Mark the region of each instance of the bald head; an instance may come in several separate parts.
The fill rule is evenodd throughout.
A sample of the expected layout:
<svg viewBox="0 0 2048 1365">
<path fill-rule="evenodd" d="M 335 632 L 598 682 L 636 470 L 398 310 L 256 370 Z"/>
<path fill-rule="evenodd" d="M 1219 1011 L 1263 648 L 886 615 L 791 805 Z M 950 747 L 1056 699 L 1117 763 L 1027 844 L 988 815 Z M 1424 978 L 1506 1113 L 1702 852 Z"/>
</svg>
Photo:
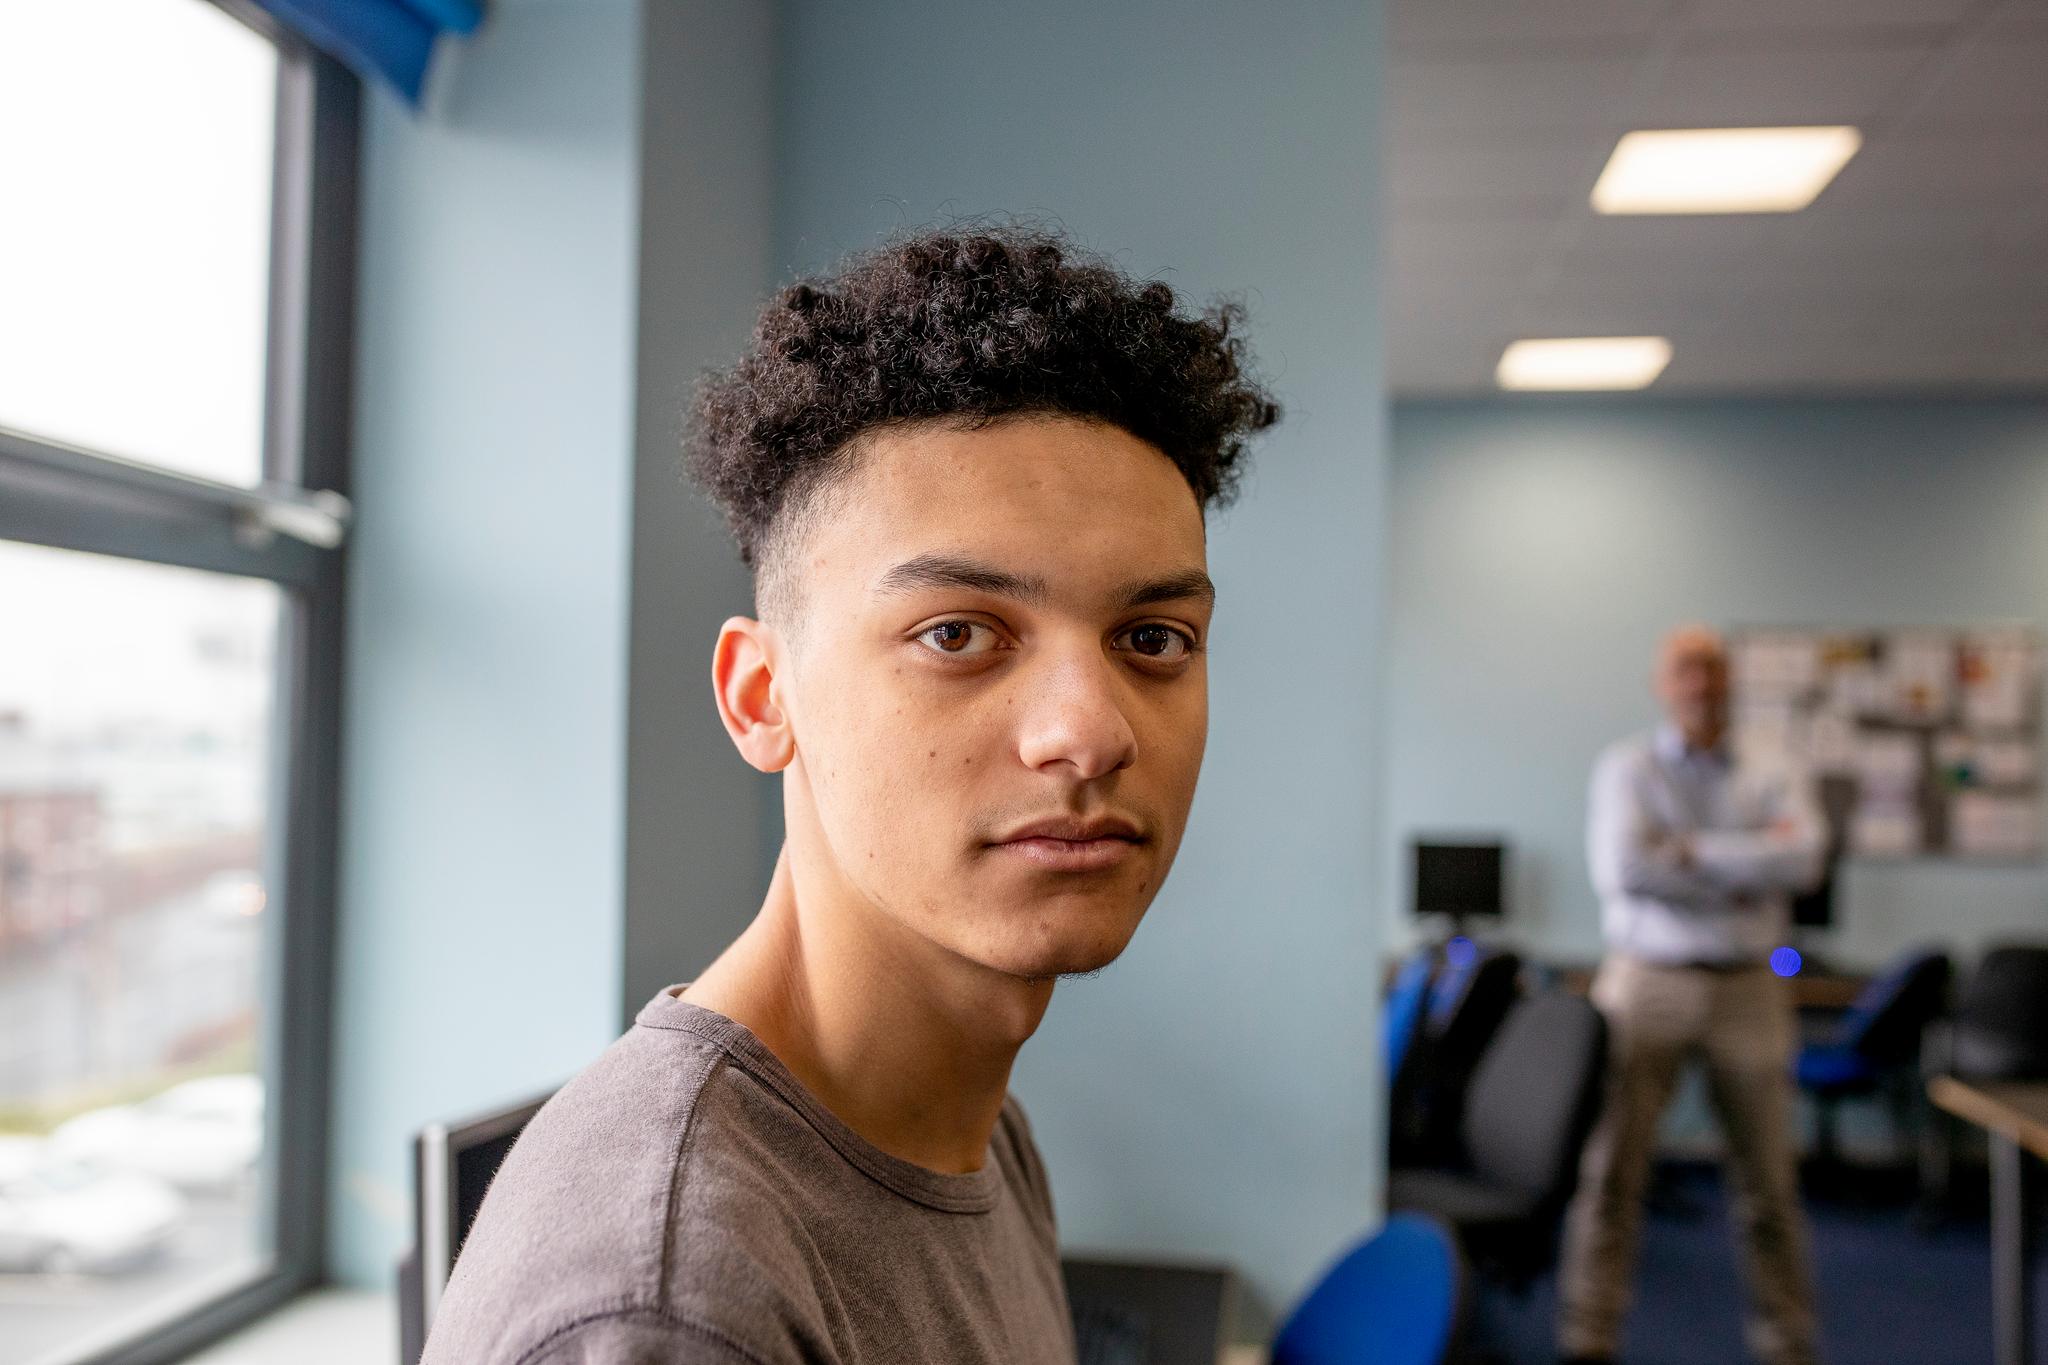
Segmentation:
<svg viewBox="0 0 2048 1365">
<path fill-rule="evenodd" d="M 1660 644 L 1653 681 L 1656 694 L 1669 722 L 1679 730 L 1690 747 L 1708 748 L 1720 743 L 1728 725 L 1729 671 L 1728 651 L 1719 633 L 1704 625 L 1688 624 L 1669 632 Z"/>
</svg>

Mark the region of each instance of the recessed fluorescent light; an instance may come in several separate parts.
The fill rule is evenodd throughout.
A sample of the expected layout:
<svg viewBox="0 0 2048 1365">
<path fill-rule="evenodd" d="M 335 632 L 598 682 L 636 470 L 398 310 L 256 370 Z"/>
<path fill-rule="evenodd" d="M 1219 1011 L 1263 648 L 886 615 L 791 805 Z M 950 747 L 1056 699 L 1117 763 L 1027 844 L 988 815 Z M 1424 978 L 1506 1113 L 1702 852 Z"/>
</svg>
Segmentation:
<svg viewBox="0 0 2048 1365">
<path fill-rule="evenodd" d="M 1621 137 L 1592 192 L 1592 207 L 1605 214 L 1759 213 L 1796 211 L 1808 206 L 1860 148 L 1861 136 L 1854 126 L 1633 131 Z"/>
<path fill-rule="evenodd" d="M 1643 388 L 1655 380 L 1671 360 L 1672 348 L 1667 338 L 1650 336 L 1550 338 L 1516 340 L 1505 349 L 1497 366 L 1496 379 L 1501 388 L 1512 390 L 1611 390 Z"/>
</svg>

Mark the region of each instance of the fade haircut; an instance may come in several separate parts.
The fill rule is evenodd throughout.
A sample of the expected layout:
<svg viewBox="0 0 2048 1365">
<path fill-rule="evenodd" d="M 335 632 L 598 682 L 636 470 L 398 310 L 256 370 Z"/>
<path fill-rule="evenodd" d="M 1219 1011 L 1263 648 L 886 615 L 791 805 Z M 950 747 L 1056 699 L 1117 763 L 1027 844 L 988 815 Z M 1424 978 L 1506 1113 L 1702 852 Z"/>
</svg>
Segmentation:
<svg viewBox="0 0 2048 1365">
<path fill-rule="evenodd" d="M 798 602 L 797 550 L 861 456 L 867 438 L 892 427 L 929 423 L 973 429 L 1010 419 L 1061 416 L 1108 423 L 1154 446 L 1175 463 L 1203 510 L 1228 502 L 1237 489 L 1248 437 L 1276 423 L 1280 408 L 1249 372 L 1241 304 L 1222 300 L 1191 316 L 1177 311 L 1174 290 L 1159 281 L 1141 282 L 1043 228 L 980 224 L 913 234 L 847 261 L 836 273 L 788 285 L 764 308 L 743 358 L 706 378 L 697 396 L 688 448 L 689 473 L 723 511 L 745 563 L 755 570 L 757 607 L 765 619 L 793 622 Z"/>
</svg>

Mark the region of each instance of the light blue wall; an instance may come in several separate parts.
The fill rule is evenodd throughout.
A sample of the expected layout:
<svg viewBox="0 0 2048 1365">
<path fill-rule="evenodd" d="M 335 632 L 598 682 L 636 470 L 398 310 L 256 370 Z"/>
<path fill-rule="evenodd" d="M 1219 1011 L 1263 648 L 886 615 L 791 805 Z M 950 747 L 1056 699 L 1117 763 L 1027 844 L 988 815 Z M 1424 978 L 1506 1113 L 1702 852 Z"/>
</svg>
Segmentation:
<svg viewBox="0 0 2048 1365">
<path fill-rule="evenodd" d="M 638 459 L 633 494 L 622 1010 L 628 1017 L 665 985 L 691 979 L 744 927 L 758 909 L 779 838 L 779 787 L 746 765 L 734 749 L 713 704 L 709 663 L 721 621 L 752 610 L 752 585 L 718 513 L 682 477 L 680 435 L 696 379 L 708 368 L 728 364 L 743 348 L 772 279 L 776 10 L 760 0 L 663 0 L 644 7 L 636 403 Z"/>
<path fill-rule="evenodd" d="M 1589 961 L 1598 951 L 1597 907 L 1583 867 L 1583 807 L 1588 767 L 1605 741 L 1653 721 L 1647 670 L 1658 635 L 1675 622 L 1891 625 L 2023 621 L 2048 626 L 2048 402 L 1613 401 L 1401 403 L 1393 422 L 1393 565 L 1383 898 L 1393 939 L 1407 939 L 1405 841 L 1418 829 L 1503 831 L 1517 850 L 1511 937 L 1555 956 Z M 1930 860 L 1850 864 L 1838 895 L 1838 928 L 1815 943 L 1847 966 L 1873 966 L 1905 945 L 1932 937 L 1972 952 L 1997 934 L 2048 935 L 2048 877 L 2040 864 L 1991 867 Z"/>
<path fill-rule="evenodd" d="M 632 471 L 638 6 L 626 0 L 538 0 L 499 8 L 461 54 L 447 104 L 417 119 L 379 91 L 366 95 L 355 435 L 357 525 L 350 558 L 330 1246 L 333 1273 L 348 1282 L 385 1286 L 408 1227 L 407 1139 L 418 1126 L 559 1082 L 613 1037 L 619 1012 L 627 522 Z"/>
<path fill-rule="evenodd" d="M 1201 789 L 1180 861 L 1128 954 L 1097 979 L 1063 985 L 1014 1077 L 1050 1165 L 1064 1238 L 1070 1245 L 1223 1258 L 1247 1272 L 1265 1307 L 1284 1306 L 1347 1239 L 1375 1222 L 1380 1144 L 1372 1046 L 1379 927 L 1371 906 L 1383 473 L 1377 262 L 1380 20 L 1378 3 L 988 3 L 806 0 L 788 7 L 784 40 L 778 260 L 786 268 L 815 268 L 895 227 L 981 211 L 1053 214 L 1081 240 L 1200 299 L 1216 289 L 1251 289 L 1254 343 L 1290 413 L 1259 453 L 1243 504 L 1212 526 L 1212 570 L 1223 592 L 1212 657 L 1212 734 Z"/>
</svg>

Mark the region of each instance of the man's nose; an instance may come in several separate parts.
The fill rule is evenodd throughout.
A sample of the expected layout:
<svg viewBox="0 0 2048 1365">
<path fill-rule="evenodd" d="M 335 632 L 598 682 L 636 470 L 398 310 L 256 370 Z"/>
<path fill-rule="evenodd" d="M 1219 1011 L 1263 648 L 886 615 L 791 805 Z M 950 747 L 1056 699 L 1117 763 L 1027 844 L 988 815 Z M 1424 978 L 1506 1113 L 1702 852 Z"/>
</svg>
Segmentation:
<svg viewBox="0 0 2048 1365">
<path fill-rule="evenodd" d="M 1018 702 L 1023 711 L 1018 743 L 1020 760 L 1033 770 L 1069 769 L 1072 777 L 1085 781 L 1131 766 L 1137 755 L 1135 734 L 1124 709 L 1127 684 L 1117 676 L 1116 665 L 1097 650 L 1089 658 L 1077 653 L 1053 660 L 1028 680 Z"/>
</svg>

